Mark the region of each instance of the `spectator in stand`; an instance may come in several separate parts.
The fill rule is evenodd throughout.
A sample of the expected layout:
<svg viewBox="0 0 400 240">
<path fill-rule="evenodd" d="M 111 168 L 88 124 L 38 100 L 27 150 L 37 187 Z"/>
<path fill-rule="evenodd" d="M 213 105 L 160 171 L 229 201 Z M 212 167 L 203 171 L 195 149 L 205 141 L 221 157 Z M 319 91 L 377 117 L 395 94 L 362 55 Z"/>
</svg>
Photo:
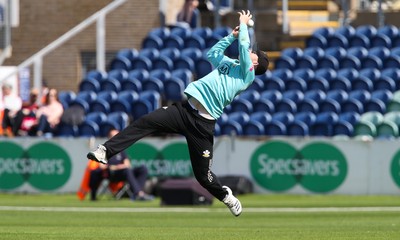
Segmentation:
<svg viewBox="0 0 400 240">
<path fill-rule="evenodd" d="M 154 196 L 146 194 L 144 191 L 144 186 L 146 182 L 148 174 L 148 171 L 146 167 L 142 165 L 143 166 L 132 167 L 131 163 L 126 153 L 123 151 L 109 159 L 108 165 L 99 163 L 99 168 L 91 171 L 90 177 L 89 184 L 91 191 L 91 199 L 92 201 L 96 200 L 96 195 L 98 187 L 102 180 L 105 178 L 109 179 L 110 182 L 116 182 L 125 181 L 129 183 L 129 187 L 133 194 L 130 200 L 148 201 L 154 199 Z M 116 135 L 119 131 L 115 129 L 111 129 L 108 137 L 110 138 Z"/>
<path fill-rule="evenodd" d="M 22 106 L 22 100 L 17 94 L 13 93 L 12 85 L 5 82 L 2 86 L 2 100 L 0 104 L 0 110 L 4 110 L 2 122 L 2 127 L 4 131 L 3 134 L 6 136 L 12 136 L 13 134 L 12 132 L 8 131 L 10 129 L 6 129 L 13 123 L 13 120 Z"/>
<path fill-rule="evenodd" d="M 57 129 L 57 127 L 60 122 L 62 115 L 64 111 L 63 107 L 58 98 L 58 93 L 56 89 L 50 89 L 47 94 L 45 98 L 45 102 L 43 106 L 39 107 L 36 113 L 36 124 L 31 130 L 36 131 L 36 136 L 41 136 L 45 133 L 49 133 L 54 134 Z M 32 131 L 30 133 L 32 136 Z"/>
<path fill-rule="evenodd" d="M 22 103 L 22 109 L 18 111 L 14 117 L 13 118 L 9 117 L 5 122 L 5 126 L 2 127 L 4 128 L 10 128 L 13 136 L 17 136 L 26 135 L 34 123 L 36 119 L 36 112 L 39 106 L 37 105 L 38 97 L 39 93 L 37 89 L 32 89 L 30 93 L 30 96 L 29 101 L 25 102 Z"/>
<path fill-rule="evenodd" d="M 195 28 L 200 26 L 200 11 L 198 10 L 199 2 L 198 0 L 185 0 L 182 10 L 178 13 L 177 17 L 177 21 L 181 23 L 183 22 L 188 24 L 191 28 Z"/>
</svg>

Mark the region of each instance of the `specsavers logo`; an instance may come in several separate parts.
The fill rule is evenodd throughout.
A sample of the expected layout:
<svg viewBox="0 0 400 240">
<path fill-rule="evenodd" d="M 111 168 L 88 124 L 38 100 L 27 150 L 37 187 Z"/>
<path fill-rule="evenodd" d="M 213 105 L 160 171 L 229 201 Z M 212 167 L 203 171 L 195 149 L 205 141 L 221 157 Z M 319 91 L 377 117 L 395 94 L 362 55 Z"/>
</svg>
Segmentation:
<svg viewBox="0 0 400 240">
<path fill-rule="evenodd" d="M 393 157 L 390 169 L 393 180 L 397 185 L 399 188 L 400 186 L 400 151 L 398 151 L 396 155 Z"/>
<path fill-rule="evenodd" d="M 317 142 L 311 143 L 298 150 L 286 142 L 278 141 L 271 141 L 257 148 L 251 158 L 250 167 L 253 177 L 258 184 L 268 190 L 275 191 L 286 191 L 299 184 L 309 191 L 319 193 L 325 193 L 334 190 L 341 185 L 346 177 L 348 168 L 346 160 L 343 154 L 335 147 L 329 144 L 321 142 Z"/>
<path fill-rule="evenodd" d="M 30 146 L 28 150 L 24 150 L 20 145 L 10 142 L 0 142 L 0 189 L 7 190 L 15 189 L 21 186 L 26 182 L 37 189 L 46 191 L 58 189 L 67 182 L 71 174 L 71 161 L 69 156 L 63 149 L 56 145 L 51 143 L 43 142 Z"/>
<path fill-rule="evenodd" d="M 178 142 L 180 143 L 175 143 L 165 146 L 163 149 L 159 150 L 152 145 L 145 143 L 136 143 L 126 150 L 128 154 L 131 159 L 133 166 L 143 165 L 147 166 L 150 176 L 169 176 L 184 177 L 193 176 L 193 172 L 191 166 L 190 157 L 188 149 L 186 142 Z"/>
</svg>

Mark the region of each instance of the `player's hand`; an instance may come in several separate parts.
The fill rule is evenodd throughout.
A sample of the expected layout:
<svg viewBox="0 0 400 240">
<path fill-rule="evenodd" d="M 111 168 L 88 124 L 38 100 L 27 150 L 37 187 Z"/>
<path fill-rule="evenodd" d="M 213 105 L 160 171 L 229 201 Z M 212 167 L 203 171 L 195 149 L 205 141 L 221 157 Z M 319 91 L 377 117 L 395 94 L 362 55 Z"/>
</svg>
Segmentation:
<svg viewBox="0 0 400 240">
<path fill-rule="evenodd" d="M 235 38 L 238 38 L 239 32 L 239 26 L 237 26 L 233 29 L 232 33 Z"/>
<path fill-rule="evenodd" d="M 240 15 L 239 18 L 239 22 L 242 23 L 246 24 L 246 26 L 248 22 L 252 17 L 252 15 L 248 9 L 247 12 L 243 10 L 242 11 L 237 13 Z"/>
</svg>

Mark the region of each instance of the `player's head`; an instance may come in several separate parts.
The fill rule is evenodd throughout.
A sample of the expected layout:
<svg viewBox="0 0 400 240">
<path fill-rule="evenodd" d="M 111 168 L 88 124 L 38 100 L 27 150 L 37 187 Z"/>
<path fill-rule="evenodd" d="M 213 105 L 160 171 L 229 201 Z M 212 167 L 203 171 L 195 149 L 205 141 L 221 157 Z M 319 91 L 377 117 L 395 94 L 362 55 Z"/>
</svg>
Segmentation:
<svg viewBox="0 0 400 240">
<path fill-rule="evenodd" d="M 269 62 L 268 56 L 263 52 L 259 50 L 257 50 L 252 52 L 253 58 L 252 56 L 253 63 L 255 67 L 255 75 L 261 75 L 265 73 L 268 70 Z"/>
</svg>

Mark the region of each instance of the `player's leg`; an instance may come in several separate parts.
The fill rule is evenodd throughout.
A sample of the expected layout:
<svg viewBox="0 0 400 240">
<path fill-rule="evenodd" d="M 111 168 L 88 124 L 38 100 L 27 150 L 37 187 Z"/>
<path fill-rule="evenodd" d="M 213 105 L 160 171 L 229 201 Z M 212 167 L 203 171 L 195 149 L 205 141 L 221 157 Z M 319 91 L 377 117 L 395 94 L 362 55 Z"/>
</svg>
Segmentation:
<svg viewBox="0 0 400 240">
<path fill-rule="evenodd" d="M 106 164 L 108 159 L 119 152 L 126 149 L 137 141 L 146 136 L 156 132 L 179 133 L 180 129 L 183 124 L 178 110 L 175 104 L 172 106 L 161 108 L 142 117 L 134 121 L 127 127 L 111 138 L 102 145 L 99 145 L 96 150 L 88 153 L 87 158 Z"/>
</svg>

